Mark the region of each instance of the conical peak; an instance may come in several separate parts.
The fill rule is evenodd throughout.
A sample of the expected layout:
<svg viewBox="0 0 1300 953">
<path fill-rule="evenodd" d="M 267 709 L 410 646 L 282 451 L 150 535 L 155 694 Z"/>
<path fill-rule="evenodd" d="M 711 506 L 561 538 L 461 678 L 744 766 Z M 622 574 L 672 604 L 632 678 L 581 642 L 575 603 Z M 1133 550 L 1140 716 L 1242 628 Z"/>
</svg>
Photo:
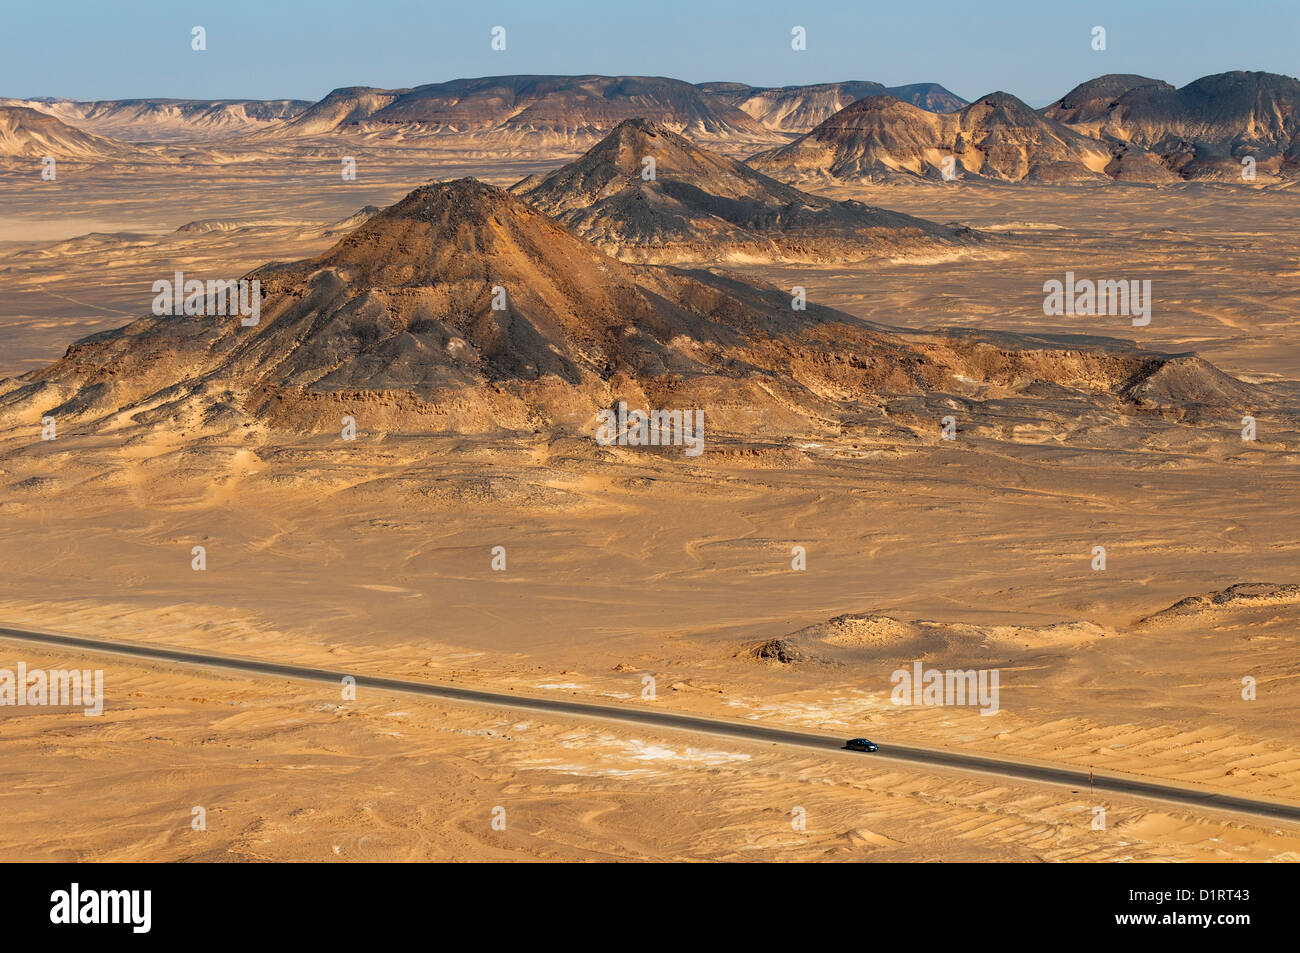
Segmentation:
<svg viewBox="0 0 1300 953">
<path fill-rule="evenodd" d="M 530 209 L 505 191 L 470 177 L 420 186 L 376 217 L 377 221 L 414 220 L 428 222 L 444 221 L 449 213 L 454 213 L 462 220 L 485 219 L 508 208 L 515 213 L 530 213 Z"/>
</svg>

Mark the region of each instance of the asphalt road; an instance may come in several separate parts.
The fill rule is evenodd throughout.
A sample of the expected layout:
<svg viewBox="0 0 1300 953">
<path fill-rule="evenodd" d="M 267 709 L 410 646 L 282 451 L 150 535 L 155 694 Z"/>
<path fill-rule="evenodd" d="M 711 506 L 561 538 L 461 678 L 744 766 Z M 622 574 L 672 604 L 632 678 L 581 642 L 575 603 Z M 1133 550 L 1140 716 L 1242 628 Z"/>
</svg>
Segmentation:
<svg viewBox="0 0 1300 953">
<path fill-rule="evenodd" d="M 250 674 L 329 683 L 338 687 L 347 674 L 355 678 L 358 689 L 367 688 L 473 704 L 534 711 L 784 745 L 841 752 L 843 756 L 905 762 L 1066 786 L 1080 792 L 1089 788 L 1089 774 L 1081 770 L 1019 762 L 992 757 L 894 744 L 875 736 L 881 751 L 872 754 L 843 752 L 844 738 L 749 722 L 736 722 L 623 705 L 606 705 L 495 692 L 202 653 L 164 647 L 120 643 L 0 626 L 0 638 L 68 649 L 245 672 Z M 1262 801 L 1110 774 L 1095 774 L 1092 790 L 1153 799 L 1201 809 L 1245 813 L 1277 820 L 1300 822 L 1300 805 L 1284 802 Z"/>
</svg>

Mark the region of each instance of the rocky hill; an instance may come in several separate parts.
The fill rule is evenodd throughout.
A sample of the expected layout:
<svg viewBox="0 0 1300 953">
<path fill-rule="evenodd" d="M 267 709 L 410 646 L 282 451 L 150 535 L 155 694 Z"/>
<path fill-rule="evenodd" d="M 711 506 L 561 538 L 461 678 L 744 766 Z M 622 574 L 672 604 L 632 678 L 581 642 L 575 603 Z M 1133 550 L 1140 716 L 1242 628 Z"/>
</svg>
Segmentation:
<svg viewBox="0 0 1300 953">
<path fill-rule="evenodd" d="M 1040 115 L 1012 95 L 998 91 L 951 114 L 935 114 L 888 96 L 869 97 L 855 102 L 792 143 L 752 156 L 749 165 L 778 177 L 826 176 L 842 179 L 875 179 L 903 175 L 942 179 L 946 162 L 955 177 L 977 176 L 1005 181 L 1072 182 L 1107 181 L 1106 169 L 1113 159 L 1113 151 L 1104 144 Z"/>
<path fill-rule="evenodd" d="M 688 140 L 646 119 L 626 120 L 582 157 L 546 176 L 533 176 L 511 188 L 538 208 L 555 217 L 607 253 L 626 260 L 646 262 L 805 261 L 850 261 L 889 255 L 934 254 L 973 244 L 985 238 L 967 229 L 949 227 L 854 201 L 837 201 L 800 191 L 753 170 L 744 164 L 695 146 Z M 647 159 L 654 162 L 653 179 L 647 179 Z"/>
</svg>

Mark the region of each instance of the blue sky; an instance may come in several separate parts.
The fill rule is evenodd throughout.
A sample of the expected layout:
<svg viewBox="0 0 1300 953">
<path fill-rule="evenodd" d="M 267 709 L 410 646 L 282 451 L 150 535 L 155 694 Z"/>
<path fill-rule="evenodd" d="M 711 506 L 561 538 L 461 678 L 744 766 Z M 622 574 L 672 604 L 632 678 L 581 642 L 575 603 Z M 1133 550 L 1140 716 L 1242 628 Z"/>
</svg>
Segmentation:
<svg viewBox="0 0 1300 953">
<path fill-rule="evenodd" d="M 694 82 L 725 79 L 766 86 L 862 78 L 888 84 L 935 81 L 970 99 L 999 88 L 1041 106 L 1085 79 L 1108 72 L 1133 72 L 1182 84 L 1203 75 L 1233 69 L 1257 69 L 1296 75 L 1300 70 L 1300 0 L 1078 2 L 994 0 L 984 2 L 841 0 L 835 3 L 764 0 L 549 0 L 453 3 L 406 0 L 222 0 L 213 3 L 178 0 L 70 0 L 56 5 L 4 0 L 0 23 L 0 96 L 105 99 L 144 97 L 318 99 L 333 88 L 350 85 L 405 87 L 460 77 L 524 73 L 666 75 Z M 1107 28 L 1107 51 L 1092 51 L 1089 34 L 1096 24 Z M 807 29 L 807 51 L 792 51 L 789 31 L 797 24 Z M 191 28 L 199 24 L 207 30 L 207 51 L 191 50 Z M 490 50 L 490 29 L 506 26 L 507 51 Z"/>
</svg>

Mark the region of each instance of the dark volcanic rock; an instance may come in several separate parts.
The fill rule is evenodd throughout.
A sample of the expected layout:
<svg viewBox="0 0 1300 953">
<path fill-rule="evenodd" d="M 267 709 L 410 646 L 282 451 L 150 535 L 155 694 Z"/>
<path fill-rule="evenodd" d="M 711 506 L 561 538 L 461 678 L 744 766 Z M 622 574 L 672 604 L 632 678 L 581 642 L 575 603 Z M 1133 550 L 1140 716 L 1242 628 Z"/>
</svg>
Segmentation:
<svg viewBox="0 0 1300 953">
<path fill-rule="evenodd" d="M 854 103 L 790 144 L 760 153 L 748 161 L 755 168 L 780 176 L 821 175 L 847 179 L 887 178 L 900 173 L 940 179 L 945 159 L 952 156 L 954 173 L 1010 181 L 1081 182 L 1107 181 L 1104 170 L 1113 157 L 1109 147 L 1040 115 L 1012 95 L 996 92 L 950 115 L 930 113 L 891 97 L 870 97 Z"/>
<path fill-rule="evenodd" d="M 309 260 L 264 266 L 244 278 L 261 284 L 260 320 L 245 326 L 238 315 L 157 313 L 77 342 L 54 364 L 0 385 L 0 424 L 31 427 L 48 414 L 77 428 L 118 433 L 137 427 L 161 427 L 178 436 L 251 428 L 337 432 L 345 415 L 370 431 L 477 433 L 591 428 L 597 411 L 625 400 L 631 407 L 702 411 L 710 434 L 762 435 L 762 439 L 842 433 L 841 425 L 875 421 L 887 433 L 935 434 L 935 421 L 961 403 L 967 427 L 997 433 L 1016 422 L 1051 420 L 1064 431 L 1147 417 L 1153 426 L 1213 411 L 1219 420 L 1266 405 L 1259 390 L 1192 358 L 1159 356 L 1119 342 L 1047 340 L 1020 335 L 948 331 L 899 334 L 814 303 L 795 311 L 787 291 L 730 274 L 619 262 L 512 193 L 469 179 L 426 185 L 359 225 L 325 253 Z M 569 170 L 595 186 L 610 172 L 606 163 Z"/>
<path fill-rule="evenodd" d="M 1279 74 L 1238 71 L 1203 77 L 1178 90 L 1166 83 L 1150 82 L 1132 87 L 1103 105 L 1104 95 L 1087 101 L 1075 91 L 1046 111 L 1066 119 L 1090 135 L 1124 142 L 1156 154 L 1170 171 L 1183 178 L 1242 181 L 1242 159 L 1254 158 L 1258 175 L 1294 176 L 1300 172 L 1300 80 Z M 1093 83 L 1115 78 L 1105 77 Z"/>
<path fill-rule="evenodd" d="M 976 234 L 853 201 L 836 201 L 801 191 L 752 170 L 744 164 L 699 148 L 684 138 L 646 119 L 627 120 L 585 155 L 545 177 L 532 176 L 511 189 L 612 255 L 632 261 L 851 261 L 875 256 L 950 250 L 982 239 Z M 655 160 L 654 180 L 642 177 L 646 157 Z"/>
<path fill-rule="evenodd" d="M 1134 89 L 1147 86 L 1160 87 L 1167 90 L 1174 90 L 1173 86 L 1165 82 L 1133 74 L 1108 74 L 1080 84 L 1059 100 L 1041 111 L 1045 117 L 1059 122 L 1073 124 L 1086 123 L 1105 116 L 1120 96 Z"/>
</svg>

